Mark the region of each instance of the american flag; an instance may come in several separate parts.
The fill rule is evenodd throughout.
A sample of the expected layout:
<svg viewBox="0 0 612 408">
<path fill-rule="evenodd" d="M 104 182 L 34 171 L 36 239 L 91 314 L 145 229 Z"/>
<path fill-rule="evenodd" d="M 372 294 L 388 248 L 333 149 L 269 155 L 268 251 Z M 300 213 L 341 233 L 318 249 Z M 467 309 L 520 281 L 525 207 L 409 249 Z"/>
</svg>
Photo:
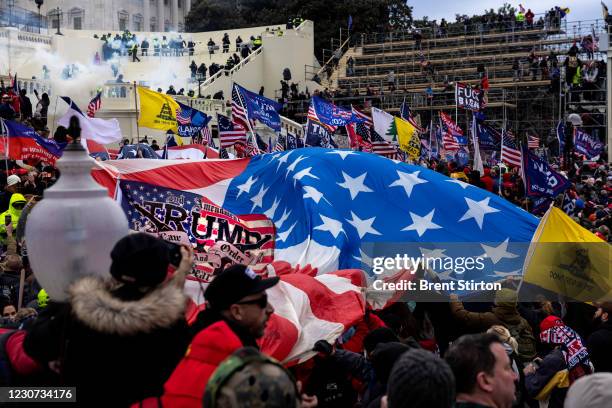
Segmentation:
<svg viewBox="0 0 612 408">
<path fill-rule="evenodd" d="M 96 112 L 101 108 L 101 93 L 99 92 L 89 103 L 87 109 L 87 116 L 92 118 L 94 117 Z"/>
<path fill-rule="evenodd" d="M 163 211 L 139 212 L 143 217 L 134 217 L 137 206 L 123 206 L 126 215 L 144 227 L 168 224 L 189 234 L 197 226 L 192 215 L 193 192 L 197 191 L 204 195 L 196 197 L 203 202 L 208 198 L 243 220 L 252 215 L 265 214 L 275 227 L 271 237 L 259 237 L 249 234 L 249 243 L 257 243 L 260 249 L 270 239 L 274 241 L 274 259 L 318 269 L 319 275 L 313 278 L 306 272 L 290 282 L 308 281 L 319 286 L 330 280 L 334 271 L 362 267 L 362 259 L 390 253 L 368 251 L 365 242 L 382 248 L 387 242 L 399 242 L 408 257 L 435 257 L 431 251 L 444 252 L 444 257 L 467 256 L 478 257 L 485 253 L 483 270 L 473 269 L 469 278 L 485 282 L 496 282 L 500 276 L 514 274 L 523 266 L 527 252 L 525 244 L 530 242 L 538 226 L 538 219 L 501 197 L 479 188 L 466 188 L 441 174 L 416 166 L 384 159 L 376 155 L 352 151 L 350 158 L 342 152 L 316 148 L 307 148 L 270 155 L 263 160 L 211 160 L 175 162 L 160 160 L 120 160 L 92 169 L 93 177 L 112 194 L 117 190 L 117 179 L 121 178 L 122 204 L 128 199 L 123 181 L 151 184 L 146 192 L 130 195 L 129 200 L 145 209 L 153 207 L 144 203 L 153 201 L 166 207 Z M 301 288 L 290 288 L 279 284 L 270 290 L 283 289 L 270 295 L 276 315 L 268 324 L 277 324 L 266 333 L 283 335 L 263 339 L 262 351 L 285 350 L 282 355 L 268 353 L 283 361 L 311 355 L 312 339 L 324 338 L 332 344 L 342 332 L 363 319 L 364 303 L 355 304 L 343 297 L 345 293 L 361 296 L 361 289 L 353 287 L 338 291 L 338 285 L 330 286 L 331 295 L 313 295 Z M 188 219 L 172 216 L 167 221 L 163 214 L 176 206 L 176 202 L 183 203 Z M 246 234 L 226 228 L 218 228 L 235 243 L 241 243 Z M 441 280 L 462 279 L 461 275 L 438 268 L 434 272 Z M 188 280 L 187 284 L 192 298 L 201 298 L 200 282 Z M 465 242 L 467 236 L 474 245 L 449 246 L 443 243 Z M 336 317 L 345 319 L 355 311 L 354 317 L 338 325 Z M 158 195 L 154 201 L 146 193 Z M 276 270 L 275 274 L 283 279 L 283 274 Z M 288 298 L 295 294 L 295 303 Z M 354 282 L 347 277 L 344 282 Z"/>
<path fill-rule="evenodd" d="M 225 148 L 230 147 L 237 143 L 241 143 L 246 144 L 246 130 L 242 125 L 238 123 L 234 123 L 227 117 L 223 115 L 217 113 L 217 120 L 219 132 L 220 147 Z"/>
<path fill-rule="evenodd" d="M 531 149 L 535 149 L 539 148 L 540 144 L 540 141 L 538 137 L 537 136 L 529 135 L 528 138 L 528 148 Z"/>
<path fill-rule="evenodd" d="M 285 150 L 286 139 L 285 136 L 281 135 L 279 135 L 276 141 L 276 143 L 273 150 L 275 152 L 281 152 Z"/>
<path fill-rule="evenodd" d="M 246 142 L 246 146 L 245 150 L 247 158 L 248 157 L 252 157 L 261 154 L 261 152 L 257 144 L 257 142 L 254 142 L 253 139 L 252 135 L 247 137 Z"/>
<path fill-rule="evenodd" d="M 215 147 L 211 132 L 208 126 L 204 126 L 201 130 L 200 132 L 201 136 L 201 142 L 203 145 L 207 145 L 213 147 Z"/>
<path fill-rule="evenodd" d="M 365 120 L 365 125 L 369 128 L 373 127 L 373 122 L 371 117 L 355 108 L 356 107 L 351 107 L 353 113 L 357 118 Z"/>
<path fill-rule="evenodd" d="M 397 148 L 387 141 L 382 138 L 376 131 L 372 130 L 371 133 L 371 140 L 372 152 L 379 155 L 388 157 L 393 158 L 397 155 Z"/>
<path fill-rule="evenodd" d="M 515 139 L 511 132 L 508 132 L 502 129 L 502 141 L 501 156 L 500 160 L 510 165 L 516 166 L 520 168 L 522 164 L 522 157 L 520 149 L 518 147 Z"/>
<path fill-rule="evenodd" d="M 443 146 L 445 150 L 451 152 L 458 151 L 460 147 L 455 138 L 448 132 L 444 132 L 443 135 L 442 140 Z"/>
<path fill-rule="evenodd" d="M 249 123 L 248 112 L 245 105 L 243 96 L 241 94 L 236 84 L 234 84 L 232 90 L 232 119 L 235 124 L 237 123 L 242 125 L 246 130 L 250 127 Z"/>
<path fill-rule="evenodd" d="M 400 117 L 405 120 L 407 121 L 414 126 L 419 133 L 423 133 L 424 129 L 418 125 L 417 121 L 414 118 L 408 104 L 404 100 L 401 105 L 400 110 Z"/>
<path fill-rule="evenodd" d="M 179 104 L 179 106 L 176 111 L 176 118 L 177 122 L 181 125 L 187 125 L 191 124 L 192 109 L 187 107 L 183 108 L 182 109 Z M 91 101 L 90 104 L 91 106 Z"/>
</svg>

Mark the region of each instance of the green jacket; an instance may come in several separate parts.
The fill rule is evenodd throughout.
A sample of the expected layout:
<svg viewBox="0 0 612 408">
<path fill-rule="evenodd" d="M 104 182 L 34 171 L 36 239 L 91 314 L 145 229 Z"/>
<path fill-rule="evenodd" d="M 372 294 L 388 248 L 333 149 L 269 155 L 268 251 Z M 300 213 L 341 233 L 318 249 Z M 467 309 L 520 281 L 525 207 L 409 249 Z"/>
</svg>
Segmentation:
<svg viewBox="0 0 612 408">
<path fill-rule="evenodd" d="M 11 217 L 11 220 L 13 227 L 14 234 L 17 229 L 17 225 L 23 209 L 26 203 L 25 197 L 19 193 L 14 193 L 11 197 L 8 210 L 0 214 L 0 243 L 6 244 L 7 231 L 6 230 L 5 219 L 7 215 Z M 22 204 L 21 208 L 15 208 L 15 203 L 20 203 Z"/>
</svg>

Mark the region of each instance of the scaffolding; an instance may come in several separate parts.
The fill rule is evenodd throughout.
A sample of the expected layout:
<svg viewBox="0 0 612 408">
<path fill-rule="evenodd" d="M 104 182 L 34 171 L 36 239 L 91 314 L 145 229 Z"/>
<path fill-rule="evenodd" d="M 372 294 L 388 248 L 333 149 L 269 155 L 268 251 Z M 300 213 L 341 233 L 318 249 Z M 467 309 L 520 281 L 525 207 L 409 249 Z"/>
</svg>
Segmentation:
<svg viewBox="0 0 612 408">
<path fill-rule="evenodd" d="M 337 72 L 331 88 L 335 90 L 332 101 L 340 106 L 357 105 L 366 108 L 374 105 L 392 113 L 397 112 L 404 99 L 425 124 L 440 111 L 456 112 L 454 83 L 461 82 L 475 86 L 480 84 L 483 76 L 487 76 L 490 88 L 487 93 L 486 120 L 501 125 L 504 121 L 516 134 L 535 133 L 545 141 L 560 120 L 564 120 L 568 112 L 588 113 L 589 117 L 587 128 L 603 140 L 607 131 L 606 76 L 604 72 L 588 91 L 580 87 L 566 86 L 563 67 L 568 50 L 574 45 L 579 46 L 578 55 L 581 60 L 599 63 L 607 57 L 595 47 L 592 53 L 582 46 L 589 35 L 595 45 L 602 36 L 607 36 L 607 28 L 604 20 L 593 20 L 569 22 L 563 19 L 552 23 L 548 22 L 541 26 L 517 27 L 511 22 L 499 30 L 478 26 L 474 31 L 462 30 L 447 33 L 444 37 L 435 36 L 424 27 L 421 31 L 422 38 L 419 42 L 408 32 L 377 33 L 362 35 L 355 41 L 348 55 L 352 56 L 353 65 L 342 72 Z M 307 101 L 293 101 L 287 105 L 288 114 L 299 119 L 308 109 Z M 533 66 L 534 60 L 547 59 L 549 69 L 554 58 L 560 70 L 558 81 L 551 80 L 551 70 Z M 459 110 L 458 122 L 466 130 L 471 116 L 467 111 Z M 347 67 L 345 56 L 340 66 Z"/>
</svg>

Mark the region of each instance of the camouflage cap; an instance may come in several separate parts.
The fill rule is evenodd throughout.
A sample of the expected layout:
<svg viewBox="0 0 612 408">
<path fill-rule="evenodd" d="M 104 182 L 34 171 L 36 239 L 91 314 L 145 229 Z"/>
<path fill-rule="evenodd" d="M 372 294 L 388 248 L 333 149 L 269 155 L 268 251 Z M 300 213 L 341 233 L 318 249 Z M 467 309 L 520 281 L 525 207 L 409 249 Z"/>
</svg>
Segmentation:
<svg viewBox="0 0 612 408">
<path fill-rule="evenodd" d="M 299 394 L 294 380 L 290 373 L 277 361 L 261 353 L 256 348 L 247 347 L 238 350 L 219 365 L 207 384 L 203 400 L 205 408 L 232 408 L 243 407 L 262 408 L 266 407 L 273 408 L 284 408 L 299 407 Z"/>
</svg>

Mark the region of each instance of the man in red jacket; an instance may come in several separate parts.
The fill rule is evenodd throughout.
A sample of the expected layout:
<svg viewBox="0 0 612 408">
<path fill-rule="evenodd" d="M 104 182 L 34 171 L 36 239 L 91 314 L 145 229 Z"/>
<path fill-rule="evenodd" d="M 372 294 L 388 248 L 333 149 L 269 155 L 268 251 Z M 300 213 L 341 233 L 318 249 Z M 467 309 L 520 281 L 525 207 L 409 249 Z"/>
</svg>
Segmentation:
<svg viewBox="0 0 612 408">
<path fill-rule="evenodd" d="M 165 391 L 162 401 L 164 407 L 181 408 L 201 408 L 206 384 L 218 365 L 237 349 L 247 346 L 258 347 L 256 341 L 263 336 L 267 322 L 274 310 L 268 301 L 265 291 L 278 283 L 279 277 L 263 279 L 245 265 L 233 265 L 215 277 L 204 293 L 207 303 L 207 309 L 200 313 L 192 327 L 196 333 L 186 355 L 165 384 Z"/>
</svg>

